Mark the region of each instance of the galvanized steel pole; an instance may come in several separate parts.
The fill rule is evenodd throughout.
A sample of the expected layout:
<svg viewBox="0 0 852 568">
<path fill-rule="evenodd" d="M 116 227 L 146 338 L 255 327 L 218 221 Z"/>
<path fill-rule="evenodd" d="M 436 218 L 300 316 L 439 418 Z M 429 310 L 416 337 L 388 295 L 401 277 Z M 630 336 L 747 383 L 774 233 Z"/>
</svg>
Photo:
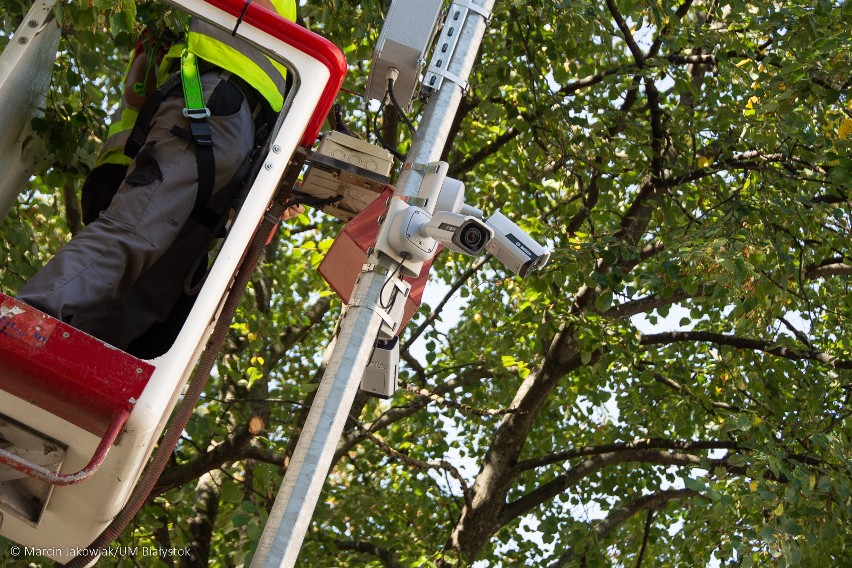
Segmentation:
<svg viewBox="0 0 852 568">
<path fill-rule="evenodd" d="M 372 270 L 363 274 L 353 293 L 353 304 L 348 308 L 341 325 L 337 343 L 319 387 L 252 562 L 252 568 L 273 568 L 294 566 L 307 531 L 366 365 L 369 361 L 382 319 L 377 311 L 381 290 L 388 275 Z M 429 100 L 407 158 L 408 163 L 422 164 L 437 161 L 442 153 L 463 94 L 462 83 L 466 82 L 474 63 L 487 26 L 485 15 L 491 13 L 495 0 L 462 0 L 459 5 L 472 6 L 461 28 L 456 49 L 446 68 L 453 80 L 445 80 Z M 406 169 L 400 175 L 394 195 L 411 197 L 417 195 L 424 173 L 413 169 Z M 367 261 L 390 269 L 393 263 L 385 256 L 375 252 Z"/>
</svg>

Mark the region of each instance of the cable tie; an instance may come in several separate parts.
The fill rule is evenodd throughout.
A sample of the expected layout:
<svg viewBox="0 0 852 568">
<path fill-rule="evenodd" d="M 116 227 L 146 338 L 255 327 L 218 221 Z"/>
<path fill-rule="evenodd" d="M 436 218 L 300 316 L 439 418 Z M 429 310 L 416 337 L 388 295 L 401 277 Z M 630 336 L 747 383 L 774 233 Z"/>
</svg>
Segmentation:
<svg viewBox="0 0 852 568">
<path fill-rule="evenodd" d="M 433 173 L 438 173 L 440 166 L 439 162 L 427 163 L 427 164 L 407 162 L 408 163 L 403 164 L 402 169 L 403 171 L 407 170 L 411 170 L 420 172 Z"/>
<path fill-rule="evenodd" d="M 475 12 L 481 16 L 485 19 L 486 24 L 490 22 L 493 14 L 483 6 L 474 3 L 469 0 L 455 0 L 452 5 L 457 5 L 468 9 L 471 11 Z"/>
</svg>

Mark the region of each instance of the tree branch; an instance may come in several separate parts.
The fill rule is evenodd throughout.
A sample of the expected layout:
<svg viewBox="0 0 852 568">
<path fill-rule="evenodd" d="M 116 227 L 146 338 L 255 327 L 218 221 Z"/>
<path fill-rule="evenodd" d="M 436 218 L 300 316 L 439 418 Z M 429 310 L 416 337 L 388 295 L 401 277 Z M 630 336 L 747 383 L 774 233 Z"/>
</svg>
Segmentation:
<svg viewBox="0 0 852 568">
<path fill-rule="evenodd" d="M 481 162 L 490 156 L 496 153 L 504 146 L 511 141 L 518 137 L 521 132 L 513 127 L 509 129 L 487 144 L 461 161 L 451 166 L 448 171 L 448 176 L 455 178 L 471 170 Z"/>
<path fill-rule="evenodd" d="M 651 167 L 652 183 L 656 184 L 664 179 L 664 170 L 665 166 L 663 158 L 666 132 L 663 126 L 663 112 L 660 106 L 660 94 L 654 82 L 653 78 L 645 77 L 644 81 L 650 114 L 651 132 Z"/>
<path fill-rule="evenodd" d="M 805 274 L 807 278 L 812 279 L 825 278 L 833 276 L 848 276 L 852 275 L 852 265 L 841 262 L 837 262 L 818 266 L 807 267 Z"/>
<path fill-rule="evenodd" d="M 640 338 L 640 344 L 648 346 L 681 342 L 705 342 L 742 349 L 747 349 L 764 352 L 771 355 L 796 361 L 801 360 L 812 360 L 827 364 L 839 369 L 852 369 L 852 361 L 839 359 L 832 355 L 809 349 L 798 351 L 779 345 L 775 342 L 745 338 L 709 332 L 695 331 L 688 332 L 673 332 L 645 335 Z"/>
<path fill-rule="evenodd" d="M 626 74 L 634 74 L 637 68 L 633 65 L 629 65 L 611 69 L 567 83 L 559 89 L 558 94 L 566 96 L 570 95 L 578 91 L 602 82 L 608 77 Z"/>
<path fill-rule="evenodd" d="M 650 531 L 653 525 L 653 520 L 655 511 L 652 509 L 648 511 L 646 521 L 644 526 L 642 543 L 638 555 L 637 554 L 636 568 L 641 568 L 648 543 L 650 535 Z"/>
<path fill-rule="evenodd" d="M 606 5 L 623 37 L 629 49 L 638 68 L 643 68 L 645 60 L 645 56 L 633 37 L 629 27 L 617 6 L 614 0 L 606 0 Z"/>
<path fill-rule="evenodd" d="M 662 307 L 666 307 L 692 298 L 704 296 L 705 292 L 704 287 L 700 287 L 696 293 L 691 294 L 682 289 L 676 290 L 671 296 L 664 298 L 657 295 L 650 296 L 622 303 L 612 307 L 603 313 L 604 316 L 611 319 L 625 319 L 640 314 L 649 312 Z"/>
<path fill-rule="evenodd" d="M 280 467 L 286 470 L 288 463 L 287 457 L 285 453 L 279 453 L 253 444 L 249 444 L 243 451 L 241 456 L 245 459 L 252 459 L 261 462 Z"/>
<path fill-rule="evenodd" d="M 149 498 L 150 499 L 170 489 L 181 486 L 200 477 L 207 472 L 220 467 L 226 463 L 243 459 L 242 451 L 255 435 L 247 425 L 232 433 L 228 438 L 214 448 L 202 454 L 194 460 L 170 467 L 163 472 Z"/>
<path fill-rule="evenodd" d="M 664 25 L 662 29 L 653 42 L 646 55 L 646 59 L 654 57 L 657 55 L 665 37 L 670 33 L 671 23 L 669 23 Z M 683 19 L 686 15 L 693 3 L 693 0 L 685 0 L 678 8 L 675 13 L 675 18 L 679 20 Z"/>
<path fill-rule="evenodd" d="M 600 194 L 598 187 L 598 181 L 600 178 L 600 172 L 596 169 L 593 173 L 587 188 L 583 193 L 583 205 L 565 225 L 565 234 L 572 237 L 588 219 L 590 214 L 596 206 L 598 202 Z"/>
<path fill-rule="evenodd" d="M 583 193 L 583 205 L 566 224 L 565 234 L 571 236 L 581 227 L 598 204 L 600 194 L 598 185 L 601 175 L 602 158 L 598 158 L 595 162 L 595 166 L 587 188 Z M 610 138 L 616 136 L 625 127 L 627 113 L 632 109 L 638 99 L 638 92 L 639 78 L 634 76 L 631 86 L 624 95 L 624 100 L 619 110 L 622 119 L 607 127 L 607 133 Z"/>
<path fill-rule="evenodd" d="M 470 506 L 470 490 L 465 480 L 457 468 L 445 460 L 427 461 L 414 458 L 392 447 L 377 436 L 369 432 L 362 429 L 363 436 L 368 439 L 378 446 L 381 450 L 391 457 L 416 468 L 425 470 L 438 469 L 448 472 L 460 485 L 464 499 L 467 505 Z"/>
<path fill-rule="evenodd" d="M 352 551 L 371 555 L 377 557 L 388 568 L 402 568 L 403 565 L 399 562 L 398 556 L 391 550 L 368 542 L 348 540 L 334 540 L 335 547 L 339 550 Z"/>
<path fill-rule="evenodd" d="M 564 473 L 505 506 L 500 516 L 499 525 L 503 526 L 516 518 L 525 514 L 544 503 L 548 502 L 566 490 L 574 486 L 590 475 L 608 466 L 632 462 L 638 462 L 644 465 L 657 465 L 691 467 L 702 467 L 703 458 L 695 455 L 658 450 L 635 449 L 594 455 L 574 466 Z M 723 460 L 709 460 L 710 466 L 723 464 Z"/>
<path fill-rule="evenodd" d="M 405 342 L 401 347 L 402 352 L 408 351 L 415 340 L 433 323 L 440 317 L 441 312 L 457 291 L 492 258 L 487 254 L 476 261 L 471 267 L 458 277 L 452 285 L 447 293 L 435 309 L 418 326 L 407 338 Z"/>
<path fill-rule="evenodd" d="M 454 408 L 462 412 L 482 417 L 498 416 L 513 412 L 511 409 L 490 409 L 482 410 L 469 405 L 453 401 L 426 389 L 420 388 L 416 386 L 402 382 L 402 386 L 408 391 L 421 396 L 429 398 L 433 402 Z"/>
<path fill-rule="evenodd" d="M 478 555 L 487 540 L 499 526 L 499 515 L 504 507 L 506 495 L 513 479 L 509 472 L 516 461 L 544 403 L 557 384 L 560 378 L 583 365 L 572 327 L 566 326 L 559 330 L 550 344 L 541 367 L 533 371 L 521 384 L 510 406 L 513 412 L 504 415 L 497 428 L 487 451 L 482 461 L 483 465 L 476 478 L 472 491 L 472 504 L 465 507 L 446 545 L 448 549 L 458 551 L 466 561 L 472 562 Z"/>
<path fill-rule="evenodd" d="M 392 407 L 372 422 L 345 433 L 338 444 L 333 464 L 365 437 L 363 432 L 376 432 L 417 413 L 433 402 L 432 396 L 421 396 L 402 405 Z M 434 387 L 431 395 L 441 395 L 491 375 L 484 367 L 476 366 Z"/>
<path fill-rule="evenodd" d="M 274 369 L 290 349 L 294 345 L 307 335 L 310 330 L 321 321 L 330 308 L 333 296 L 329 295 L 320 298 L 305 311 L 304 316 L 308 319 L 303 325 L 288 325 L 281 333 L 278 341 L 269 346 L 271 354 L 265 366 L 266 369 Z"/>
<path fill-rule="evenodd" d="M 650 513 L 661 509 L 671 501 L 691 499 L 699 494 L 695 491 L 688 489 L 667 490 L 645 495 L 627 503 L 622 502 L 612 510 L 606 518 L 596 522 L 591 530 L 591 542 L 585 545 L 581 551 L 571 549 L 558 558 L 549 568 L 560 568 L 570 565 L 586 555 L 589 551 L 591 545 L 600 541 L 607 537 L 632 517 L 643 511 L 649 511 L 649 520 Z"/>
<path fill-rule="evenodd" d="M 76 193 L 76 184 L 70 180 L 63 184 L 62 193 L 65 210 L 65 215 L 69 230 L 71 235 L 75 235 L 81 230 L 83 226 L 81 206 Z"/>
<path fill-rule="evenodd" d="M 512 469 L 514 474 L 518 474 L 524 471 L 553 464 L 580 457 L 608 454 L 615 454 L 619 452 L 628 452 L 647 449 L 661 449 L 691 451 L 697 451 L 717 449 L 735 450 L 740 447 L 736 442 L 721 440 L 693 441 L 687 440 L 652 439 L 639 439 L 631 442 L 617 443 L 602 445 L 580 447 L 536 458 L 527 459 L 517 463 Z"/>
<path fill-rule="evenodd" d="M 678 383 L 672 379 L 655 372 L 654 377 L 656 381 L 668 387 L 677 392 L 684 392 L 691 398 L 704 406 L 704 401 L 690 389 Z M 706 410 L 714 414 L 712 408 L 718 408 L 723 410 L 736 411 L 740 409 L 727 403 L 713 401 L 710 408 L 705 407 Z"/>
</svg>

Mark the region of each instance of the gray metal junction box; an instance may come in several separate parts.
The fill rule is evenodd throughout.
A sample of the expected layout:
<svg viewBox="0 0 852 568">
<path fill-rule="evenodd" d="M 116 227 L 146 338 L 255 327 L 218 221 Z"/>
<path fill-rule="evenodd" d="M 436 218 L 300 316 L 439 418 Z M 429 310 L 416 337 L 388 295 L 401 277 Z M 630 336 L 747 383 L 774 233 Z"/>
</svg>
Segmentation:
<svg viewBox="0 0 852 568">
<path fill-rule="evenodd" d="M 368 99 L 382 100 L 387 90 L 388 69 L 395 68 L 399 71 L 399 76 L 395 82 L 394 93 L 403 108 L 407 111 L 412 97 L 421 80 L 421 69 L 426 63 L 426 54 L 434 38 L 443 4 L 443 0 L 393 0 L 374 50 L 370 73 L 367 84 L 366 93 Z"/>
</svg>

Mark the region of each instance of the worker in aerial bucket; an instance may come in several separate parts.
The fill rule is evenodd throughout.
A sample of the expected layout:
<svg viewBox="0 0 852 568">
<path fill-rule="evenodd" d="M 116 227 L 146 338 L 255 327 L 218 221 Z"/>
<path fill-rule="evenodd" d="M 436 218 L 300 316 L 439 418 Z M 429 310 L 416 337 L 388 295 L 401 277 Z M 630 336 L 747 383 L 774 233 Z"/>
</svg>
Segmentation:
<svg viewBox="0 0 852 568">
<path fill-rule="evenodd" d="M 147 36 L 139 43 L 129 68 L 122 108 L 115 118 L 98 163 L 84 185 L 84 209 L 88 225 L 76 235 L 20 290 L 17 298 L 116 347 L 126 350 L 153 326 L 167 322 L 198 273 L 198 265 L 238 197 L 251 154 L 283 105 L 287 87 L 285 69 L 235 36 L 193 17 L 184 37 L 168 46 L 168 38 Z M 254 0 L 258 4 L 292 21 L 296 15 L 295 0 Z M 138 356 L 157 356 L 166 350 L 177 332 L 172 328 L 168 345 L 139 346 Z M 303 210 L 298 206 L 286 211 L 284 218 L 295 216 Z"/>
</svg>

